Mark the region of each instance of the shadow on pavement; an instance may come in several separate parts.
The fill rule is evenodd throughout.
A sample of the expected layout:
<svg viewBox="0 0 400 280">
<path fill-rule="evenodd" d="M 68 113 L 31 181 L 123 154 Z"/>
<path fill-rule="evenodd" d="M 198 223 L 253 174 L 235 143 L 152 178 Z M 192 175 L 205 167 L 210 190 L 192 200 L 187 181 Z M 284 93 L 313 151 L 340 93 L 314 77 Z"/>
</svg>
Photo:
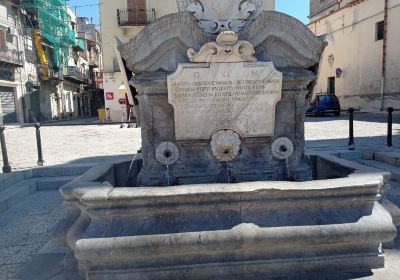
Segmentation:
<svg viewBox="0 0 400 280">
<path fill-rule="evenodd" d="M 369 122 L 378 123 L 387 123 L 388 116 L 384 113 L 375 114 L 369 113 L 357 113 L 355 114 L 354 115 L 354 120 L 357 121 Z M 334 116 L 330 115 L 325 115 L 317 117 L 306 117 L 306 122 L 324 122 L 331 121 L 344 120 L 348 120 L 349 116 L 347 112 L 343 112 L 341 116 L 339 117 Z M 394 114 L 393 117 L 393 123 L 396 124 L 400 124 L 400 115 L 398 114 Z"/>
</svg>

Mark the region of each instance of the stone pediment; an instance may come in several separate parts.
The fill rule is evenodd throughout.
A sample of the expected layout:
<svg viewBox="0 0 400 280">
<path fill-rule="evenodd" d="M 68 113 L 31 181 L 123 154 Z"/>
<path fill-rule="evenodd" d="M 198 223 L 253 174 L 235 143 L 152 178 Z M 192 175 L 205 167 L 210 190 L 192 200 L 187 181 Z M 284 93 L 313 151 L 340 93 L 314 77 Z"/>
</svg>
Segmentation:
<svg viewBox="0 0 400 280">
<path fill-rule="evenodd" d="M 207 43 L 215 41 L 216 36 L 205 31 L 197 25 L 197 20 L 188 12 L 167 15 L 159 19 L 145 28 L 132 40 L 120 48 L 122 55 L 126 62 L 129 69 L 137 74 L 162 70 L 168 72 L 175 72 L 179 63 L 188 63 L 187 51 L 191 48 L 198 50 Z M 254 47 L 258 61 L 271 62 L 278 68 L 308 68 L 318 64 L 324 46 L 323 42 L 319 39 L 304 25 L 297 20 L 284 14 L 272 11 L 263 11 L 256 19 L 238 34 L 240 40 L 250 42 Z"/>
</svg>

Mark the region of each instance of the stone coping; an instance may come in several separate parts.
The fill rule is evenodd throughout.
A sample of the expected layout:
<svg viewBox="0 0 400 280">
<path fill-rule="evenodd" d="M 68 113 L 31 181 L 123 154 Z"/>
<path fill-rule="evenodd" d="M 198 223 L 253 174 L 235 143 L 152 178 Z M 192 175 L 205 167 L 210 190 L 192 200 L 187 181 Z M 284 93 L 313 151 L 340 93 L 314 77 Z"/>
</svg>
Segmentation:
<svg viewBox="0 0 400 280">
<path fill-rule="evenodd" d="M 274 251 L 279 247 L 286 247 L 288 243 L 293 247 L 310 245 L 315 246 L 326 244 L 378 243 L 393 240 L 396 234 L 396 229 L 391 222 L 391 215 L 376 201 L 371 215 L 363 217 L 354 223 L 287 227 L 260 227 L 254 224 L 240 224 L 228 230 L 224 230 L 148 235 L 104 238 L 79 239 L 76 244 L 75 256 L 79 259 L 111 258 L 115 261 L 120 257 L 127 258 L 131 261 L 151 256 L 155 258 L 164 255 L 183 255 L 195 252 L 199 254 L 203 253 L 209 254 L 218 248 L 223 251 L 240 250 L 244 249 L 249 250 L 261 249 L 266 250 L 273 244 Z"/>
<path fill-rule="evenodd" d="M 221 195 L 232 194 L 242 195 L 248 193 L 261 193 L 268 190 L 268 195 L 271 195 L 271 191 L 275 190 L 274 198 L 279 197 L 279 191 L 290 191 L 291 195 L 295 195 L 297 191 L 300 196 L 303 191 L 307 191 L 307 198 L 314 192 L 319 196 L 329 189 L 330 195 L 335 195 L 342 194 L 347 190 L 348 195 L 360 193 L 367 195 L 379 194 L 390 177 L 390 173 L 382 171 L 355 163 L 340 159 L 328 154 L 315 153 L 308 156 L 323 160 L 334 166 L 337 165 L 348 170 L 350 174 L 346 177 L 337 179 L 329 179 L 300 182 L 272 181 L 256 182 L 247 182 L 231 184 L 213 184 L 183 185 L 167 187 L 143 187 L 119 188 L 113 187 L 110 183 L 100 181 L 102 177 L 114 168 L 114 164 L 104 164 L 94 167 L 84 174 L 66 185 L 60 190 L 62 194 L 67 200 L 78 201 L 82 203 L 95 203 L 95 201 L 122 201 L 126 199 L 139 199 L 158 198 L 176 196 L 187 196 L 207 194 Z"/>
</svg>

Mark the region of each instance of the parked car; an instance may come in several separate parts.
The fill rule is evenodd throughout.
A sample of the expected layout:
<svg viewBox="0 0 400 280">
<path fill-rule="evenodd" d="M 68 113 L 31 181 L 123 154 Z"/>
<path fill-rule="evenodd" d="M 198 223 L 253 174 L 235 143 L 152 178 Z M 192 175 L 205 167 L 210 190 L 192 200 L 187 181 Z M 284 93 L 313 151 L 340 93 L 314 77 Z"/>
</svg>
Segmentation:
<svg viewBox="0 0 400 280">
<path fill-rule="evenodd" d="M 306 115 L 317 116 L 328 114 L 333 114 L 336 116 L 340 116 L 341 112 L 341 108 L 340 103 L 337 97 L 337 96 L 329 94 L 325 94 L 323 95 L 317 95 L 313 101 L 310 104 L 306 112 Z"/>
</svg>

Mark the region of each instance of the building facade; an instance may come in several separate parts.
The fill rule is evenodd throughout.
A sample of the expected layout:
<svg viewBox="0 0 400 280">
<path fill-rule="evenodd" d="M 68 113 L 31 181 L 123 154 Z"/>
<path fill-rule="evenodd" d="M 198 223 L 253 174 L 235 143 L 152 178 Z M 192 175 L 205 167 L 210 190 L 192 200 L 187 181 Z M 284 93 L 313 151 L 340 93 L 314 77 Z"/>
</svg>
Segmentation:
<svg viewBox="0 0 400 280">
<path fill-rule="evenodd" d="M 100 7 L 100 18 L 102 33 L 102 43 L 104 70 L 104 74 L 103 79 L 104 83 L 105 105 L 107 112 L 107 121 L 119 121 L 127 119 L 125 95 L 126 93 L 123 76 L 119 66 L 116 48 L 115 36 L 121 43 L 125 43 L 135 36 L 149 23 L 157 18 L 161 17 L 168 14 L 178 12 L 176 0 L 115 0 L 111 1 L 104 1 Z M 275 10 L 275 0 L 264 0 L 264 8 L 267 10 Z"/>
<path fill-rule="evenodd" d="M 0 2 L 0 106 L 0 123 L 23 123 L 29 119 L 29 111 L 30 105 L 29 94 L 33 89 L 33 85 L 37 84 L 38 80 L 35 62 L 32 37 L 24 25 L 26 18 L 19 8 L 15 8 L 16 1 L 9 1 Z"/>
<path fill-rule="evenodd" d="M 315 34 L 325 41 L 327 45 L 322 56 L 318 72 L 318 78 L 314 86 L 314 94 L 325 93 L 337 94 L 343 109 L 353 108 L 366 111 L 384 109 L 390 106 L 400 109 L 400 33 L 398 32 L 400 24 L 400 0 L 310 0 L 310 18 L 311 22 L 308 26 Z"/>
<path fill-rule="evenodd" d="M 64 0 L 7 0 L 0 3 L 0 84 L 1 118 L 3 123 L 17 123 L 97 116 L 97 109 L 104 107 L 104 95 L 98 81 L 102 74 L 100 32 L 95 26 L 83 18 L 78 18 L 65 4 Z"/>
</svg>

